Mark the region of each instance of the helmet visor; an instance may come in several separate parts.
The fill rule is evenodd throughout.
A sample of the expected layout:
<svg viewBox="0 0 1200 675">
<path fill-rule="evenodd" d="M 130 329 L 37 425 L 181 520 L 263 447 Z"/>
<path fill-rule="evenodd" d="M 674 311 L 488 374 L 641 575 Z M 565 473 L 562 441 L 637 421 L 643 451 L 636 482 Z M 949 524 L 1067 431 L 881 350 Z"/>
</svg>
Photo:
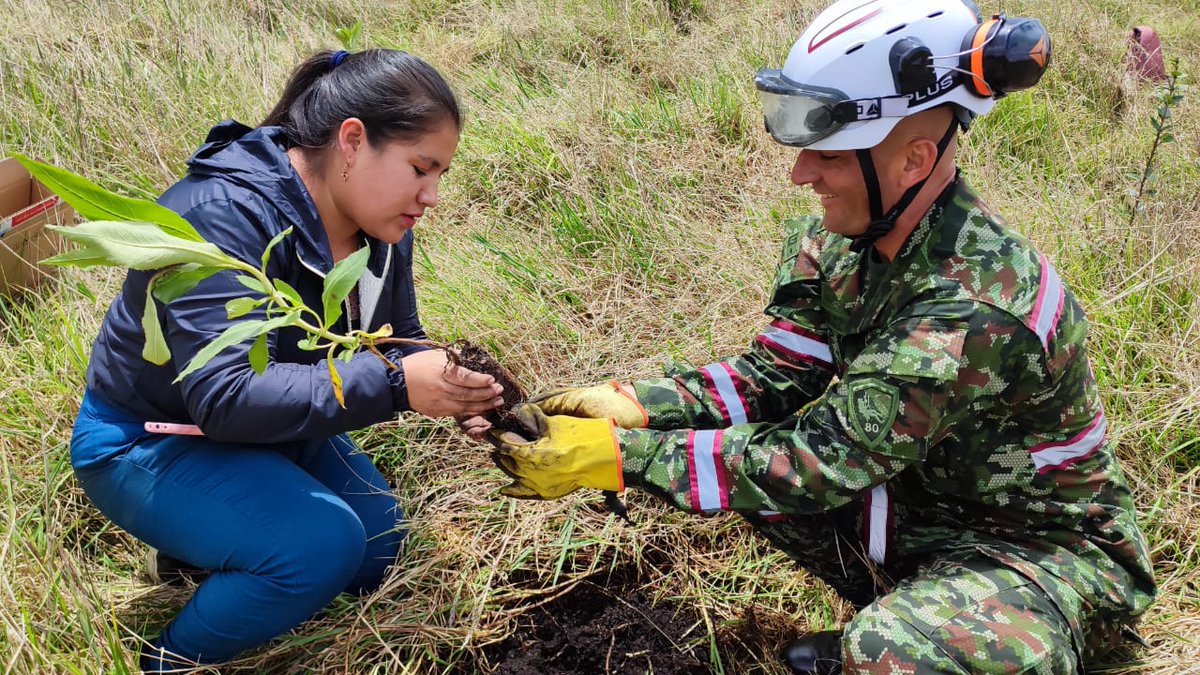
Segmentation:
<svg viewBox="0 0 1200 675">
<path fill-rule="evenodd" d="M 839 130 L 845 124 L 836 119 L 835 107 L 849 98 L 843 93 L 834 89 L 801 85 L 786 78 L 779 69 L 760 69 L 755 76 L 755 85 L 763 105 L 764 121 L 767 130 L 776 141 L 784 145 L 799 147 L 805 147 L 825 138 Z"/>
</svg>

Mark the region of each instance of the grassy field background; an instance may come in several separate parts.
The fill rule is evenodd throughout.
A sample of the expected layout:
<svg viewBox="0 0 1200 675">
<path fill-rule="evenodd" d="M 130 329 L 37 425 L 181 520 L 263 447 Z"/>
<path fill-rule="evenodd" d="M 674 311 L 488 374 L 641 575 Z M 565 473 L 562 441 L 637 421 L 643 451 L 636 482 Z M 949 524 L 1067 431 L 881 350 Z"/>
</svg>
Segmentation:
<svg viewBox="0 0 1200 675">
<path fill-rule="evenodd" d="M 764 323 L 761 312 L 776 259 L 781 219 L 818 208 L 810 193 L 787 183 L 792 154 L 763 133 L 751 75 L 760 65 L 778 64 L 820 3 L 755 0 L 312 0 L 283 5 L 262 0 L 7 0 L 0 16 L 0 154 L 18 151 L 62 165 L 129 194 L 154 197 L 175 180 L 212 123 L 231 117 L 254 125 L 273 104 L 292 65 L 317 48 L 338 47 L 334 29 L 362 21 L 366 46 L 407 48 L 442 69 L 465 103 L 469 121 L 440 205 L 418 228 L 418 291 L 426 329 L 439 339 L 471 338 L 490 347 L 534 390 L 607 378 L 657 375 L 666 361 L 699 365 L 741 350 Z M 1038 88 L 1006 99 L 965 138 L 960 164 L 988 201 L 1049 254 L 1090 315 L 1093 362 L 1153 551 L 1162 596 L 1141 623 L 1149 647 L 1113 660 L 1111 672 L 1197 673 L 1200 654 L 1200 289 L 1200 114 L 1192 97 L 1175 107 L 1176 140 L 1159 150 L 1157 189 L 1130 228 L 1126 207 L 1151 147 L 1152 89 L 1129 79 L 1120 63 L 1133 25 L 1153 25 L 1185 72 L 1200 73 L 1200 4 L 1195 0 L 1078 0 L 1067 4 L 988 0 L 981 9 L 1042 17 L 1055 38 L 1054 66 Z M 408 549 L 384 588 L 367 599 L 340 599 L 323 616 L 221 670 L 228 672 L 489 672 L 486 646 L 505 638 L 526 608 L 588 574 L 638 564 L 658 594 L 698 609 L 696 639 L 710 646 L 719 673 L 782 673 L 771 654 L 796 632 L 837 626 L 850 609 L 731 517 L 702 518 L 673 513 L 638 494 L 628 498 L 640 526 L 628 528 L 603 512 L 594 493 L 543 505 L 497 498 L 501 477 L 482 451 L 446 424 L 412 417 L 358 435 L 393 480 L 412 525 Z M 115 271 L 68 272 L 34 296 L 0 306 L 0 673 L 129 672 L 143 636 L 153 634 L 184 600 L 183 593 L 149 585 L 138 574 L 145 547 L 108 523 L 86 500 L 71 474 L 66 451 L 91 342 L 122 276 Z"/>
</svg>

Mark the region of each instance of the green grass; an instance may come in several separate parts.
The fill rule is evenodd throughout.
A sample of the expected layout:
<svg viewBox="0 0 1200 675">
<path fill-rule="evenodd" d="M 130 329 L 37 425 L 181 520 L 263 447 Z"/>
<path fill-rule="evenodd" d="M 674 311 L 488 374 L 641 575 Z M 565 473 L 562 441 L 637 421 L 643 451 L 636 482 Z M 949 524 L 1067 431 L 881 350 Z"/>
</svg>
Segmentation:
<svg viewBox="0 0 1200 675">
<path fill-rule="evenodd" d="M 0 153 L 21 152 L 65 166 L 128 194 L 155 196 L 183 172 L 186 158 L 215 122 L 230 116 L 253 125 L 269 110 L 291 66 L 314 49 L 336 47 L 335 28 L 362 21 L 366 45 L 408 48 L 442 69 L 463 99 L 469 121 L 440 205 L 420 227 L 416 271 L 424 324 L 439 339 L 468 337 L 493 349 L 534 390 L 607 378 L 657 375 L 665 361 L 699 364 L 741 350 L 757 330 L 778 251 L 780 220 L 815 208 L 814 199 L 787 183 L 792 154 L 762 133 L 751 75 L 761 65 L 778 64 L 819 5 L 811 0 L 785 5 L 758 0 L 513 0 L 318 0 L 290 8 L 258 0 L 98 0 L 82 3 L 15 1 L 0 16 L 6 47 L 0 58 Z M 1200 422 L 1200 162 L 1200 113 L 1194 96 L 1178 107 L 1177 141 L 1161 149 L 1159 190 L 1130 229 L 1123 205 L 1150 148 L 1152 97 L 1120 68 L 1125 34 L 1132 25 L 1152 24 L 1188 73 L 1200 75 L 1200 15 L 1195 2 L 1096 0 L 1002 3 L 1009 15 L 1040 15 L 1055 36 L 1054 66 L 1038 89 L 1006 99 L 965 137 L 960 158 L 966 174 L 992 205 L 1050 255 L 1089 313 L 1093 362 L 1154 555 L 1163 595 L 1141 624 L 1150 646 L 1110 671 L 1178 673 L 1200 664 Z M 358 434 L 394 483 L 413 526 L 408 549 L 384 588 L 366 599 L 341 599 L 322 615 L 222 672 L 472 672 L 485 646 L 505 638 L 530 603 L 588 573 L 641 564 L 660 595 L 698 607 L 723 673 L 781 672 L 770 656 L 780 642 L 802 630 L 837 626 L 850 610 L 732 517 L 698 518 L 668 511 L 643 495 L 629 496 L 640 527 L 628 528 L 597 510 L 598 494 L 543 505 L 496 498 L 502 475 L 448 423 L 408 417 Z M 186 597 L 139 579 L 143 547 L 94 511 L 71 476 L 66 450 L 92 338 L 121 275 L 68 272 L 32 297 L 0 301 L 0 649 L 1 672 L 131 672 L 141 638 L 154 635 Z"/>
</svg>

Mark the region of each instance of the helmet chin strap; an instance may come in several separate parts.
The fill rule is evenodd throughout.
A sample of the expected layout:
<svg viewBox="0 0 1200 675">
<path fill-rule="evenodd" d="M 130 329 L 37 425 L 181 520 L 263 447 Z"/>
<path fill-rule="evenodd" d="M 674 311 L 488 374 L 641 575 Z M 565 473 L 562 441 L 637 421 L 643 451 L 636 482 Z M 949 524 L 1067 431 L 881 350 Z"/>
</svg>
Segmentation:
<svg viewBox="0 0 1200 675">
<path fill-rule="evenodd" d="M 872 220 L 863 234 L 853 237 L 849 249 L 855 252 L 863 252 L 872 246 L 894 228 L 896 221 L 912 202 L 929 179 L 959 127 L 959 120 L 955 117 L 937 145 L 937 153 L 933 167 L 924 179 L 909 188 L 886 214 L 883 213 L 881 189 L 870 148 L 858 149 L 856 153 L 866 186 Z"/>
</svg>

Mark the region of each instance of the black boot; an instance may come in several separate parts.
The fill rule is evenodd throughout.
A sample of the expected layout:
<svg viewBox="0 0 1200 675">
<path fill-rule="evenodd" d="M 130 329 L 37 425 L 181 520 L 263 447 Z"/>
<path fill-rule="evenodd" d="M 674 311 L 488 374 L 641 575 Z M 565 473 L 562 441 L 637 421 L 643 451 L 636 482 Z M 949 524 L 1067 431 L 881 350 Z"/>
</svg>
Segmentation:
<svg viewBox="0 0 1200 675">
<path fill-rule="evenodd" d="M 151 547 L 148 553 L 146 563 L 146 573 L 152 583 L 183 587 L 199 584 L 208 578 L 212 573 L 208 570 L 196 567 L 184 561 L 169 556 Z"/>
<path fill-rule="evenodd" d="M 841 673 L 842 659 L 840 643 L 842 630 L 822 631 L 809 634 L 788 644 L 782 654 L 782 659 L 795 675 L 837 675 Z"/>
</svg>

